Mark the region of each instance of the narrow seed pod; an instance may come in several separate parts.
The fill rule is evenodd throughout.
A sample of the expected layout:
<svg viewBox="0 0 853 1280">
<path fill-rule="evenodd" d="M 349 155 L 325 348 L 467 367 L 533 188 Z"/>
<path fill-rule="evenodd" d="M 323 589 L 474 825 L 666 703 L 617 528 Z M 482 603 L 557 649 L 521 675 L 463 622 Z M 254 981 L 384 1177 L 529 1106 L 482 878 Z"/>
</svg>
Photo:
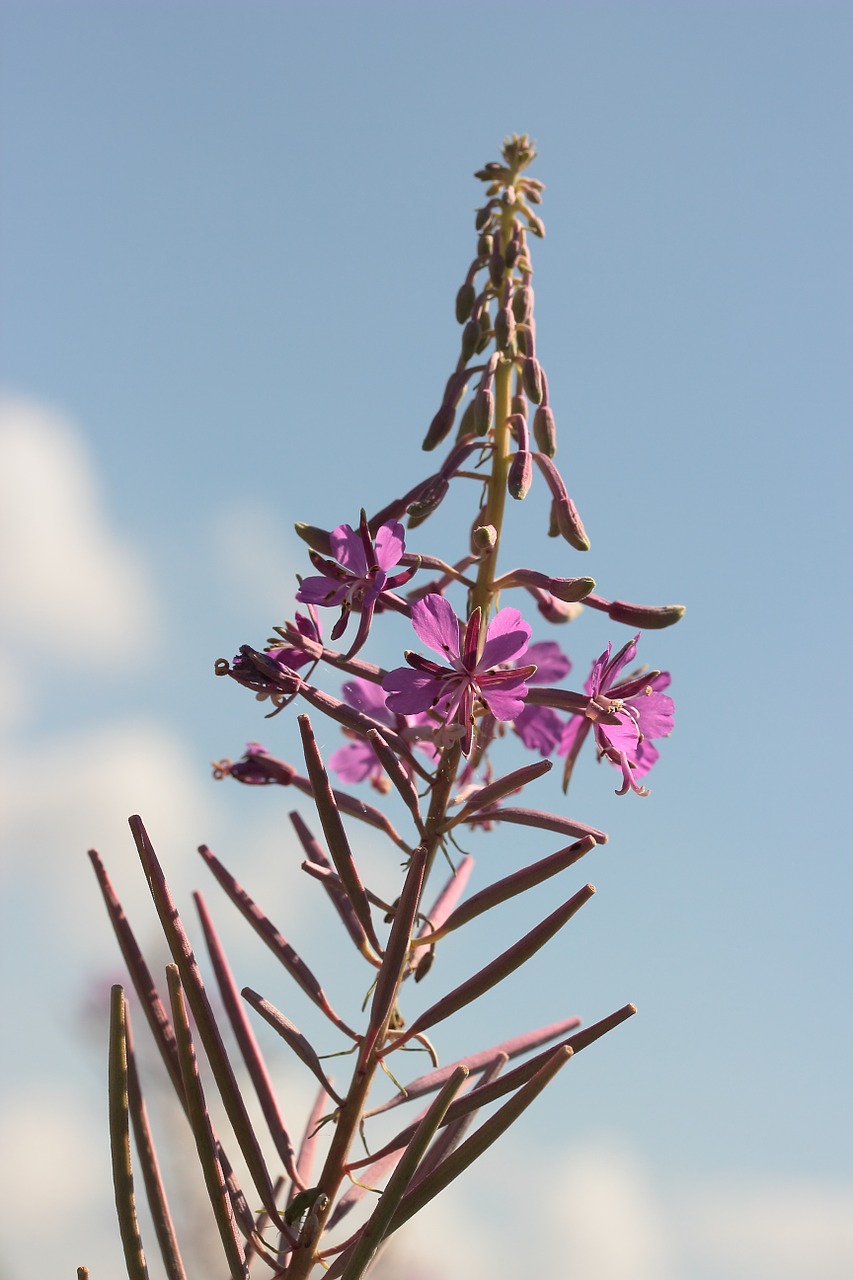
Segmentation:
<svg viewBox="0 0 853 1280">
<path fill-rule="evenodd" d="M 536 410 L 533 420 L 533 435 L 539 450 L 549 457 L 554 457 L 556 453 L 556 436 L 554 415 L 549 405 L 540 405 Z"/>
</svg>

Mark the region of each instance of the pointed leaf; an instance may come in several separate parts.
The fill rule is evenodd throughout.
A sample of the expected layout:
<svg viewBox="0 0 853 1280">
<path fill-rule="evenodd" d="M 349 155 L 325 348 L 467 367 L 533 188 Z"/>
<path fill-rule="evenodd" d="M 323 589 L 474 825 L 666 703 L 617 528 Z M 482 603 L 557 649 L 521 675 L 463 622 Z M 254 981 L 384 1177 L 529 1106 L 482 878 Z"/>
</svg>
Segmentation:
<svg viewBox="0 0 853 1280">
<path fill-rule="evenodd" d="M 606 843 L 608 838 L 604 832 L 579 822 L 554 814 L 534 809 L 524 808 L 488 807 L 481 810 L 467 821 L 472 822 L 491 821 L 495 822 L 502 821 L 546 830 L 580 839 L 591 835 L 599 845 Z"/>
<path fill-rule="evenodd" d="M 285 1041 L 295 1054 L 313 1073 L 327 1093 L 339 1107 L 343 1105 L 343 1101 L 336 1092 L 323 1070 L 319 1057 L 305 1036 L 282 1014 L 268 1001 L 250 988 L 246 987 L 242 991 L 243 997 Z"/>
<path fill-rule="evenodd" d="M 148 1280 L 148 1271 L 136 1213 L 129 1135 L 129 1111 L 125 997 L 121 985 L 112 986 L 109 1055 L 109 1127 L 115 1200 L 124 1255 L 129 1280 Z"/>
</svg>

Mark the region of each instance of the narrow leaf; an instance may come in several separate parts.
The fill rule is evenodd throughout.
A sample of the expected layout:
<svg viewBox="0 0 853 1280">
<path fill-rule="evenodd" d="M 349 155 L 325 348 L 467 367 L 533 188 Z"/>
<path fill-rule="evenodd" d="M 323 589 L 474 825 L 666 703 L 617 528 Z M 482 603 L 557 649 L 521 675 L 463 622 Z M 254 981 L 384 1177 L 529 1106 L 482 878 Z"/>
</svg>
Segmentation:
<svg viewBox="0 0 853 1280">
<path fill-rule="evenodd" d="M 446 1123 L 436 1137 L 418 1169 L 411 1185 L 413 1189 L 420 1184 L 459 1146 L 479 1112 L 479 1107 Z M 486 1085 L 499 1076 L 508 1060 L 508 1056 L 504 1053 L 497 1055 L 484 1071 L 480 1084 Z"/>
<path fill-rule="evenodd" d="M 347 930 L 360 953 L 373 964 L 378 966 L 379 961 L 369 944 L 363 928 L 360 923 L 349 898 L 337 878 L 332 883 L 328 877 L 324 877 L 321 882 Z M 310 831 L 302 816 L 296 811 L 292 811 L 289 816 L 310 863 L 331 871 L 331 865 L 319 843 Z M 311 870 L 303 864 L 303 870 Z"/>
<path fill-rule="evenodd" d="M 121 985 L 112 986 L 109 1055 L 109 1122 L 114 1192 L 124 1257 L 129 1280 L 148 1280 L 148 1271 L 136 1213 L 129 1133 L 129 1108 L 125 997 Z"/>
<path fill-rule="evenodd" d="M 368 1025 L 360 1051 L 360 1060 L 364 1063 L 387 1028 L 389 1016 L 393 1008 L 402 979 L 411 941 L 413 927 L 423 887 L 427 857 L 427 845 L 421 843 L 412 855 L 399 901 L 396 907 L 381 969 L 376 981 Z"/>
<path fill-rule="evenodd" d="M 461 822 L 469 819 L 471 815 L 500 800 L 505 796 L 518 791 L 524 786 L 549 772 L 553 766 L 551 760 L 543 759 L 524 766 L 478 789 L 459 811 L 448 820 L 444 827 L 445 831 Z"/>
<path fill-rule="evenodd" d="M 388 777 L 395 787 L 411 813 L 419 832 L 423 836 L 425 830 L 420 809 L 418 793 L 411 776 L 403 767 L 400 760 L 379 730 L 370 729 L 367 734 L 367 739 Z"/>
</svg>

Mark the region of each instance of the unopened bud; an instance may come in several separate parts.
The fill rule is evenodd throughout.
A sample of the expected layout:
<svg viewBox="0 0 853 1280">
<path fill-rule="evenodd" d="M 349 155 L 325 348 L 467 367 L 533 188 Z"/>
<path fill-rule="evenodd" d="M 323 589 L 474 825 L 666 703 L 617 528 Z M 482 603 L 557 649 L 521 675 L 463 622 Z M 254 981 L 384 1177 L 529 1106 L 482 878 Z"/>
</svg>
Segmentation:
<svg viewBox="0 0 853 1280">
<path fill-rule="evenodd" d="M 492 283 L 497 289 L 501 285 L 503 278 L 505 267 L 505 261 L 502 253 L 494 250 L 489 259 L 489 272 Z"/>
<path fill-rule="evenodd" d="M 540 405 L 536 410 L 533 420 L 533 435 L 539 450 L 549 457 L 554 457 L 556 453 L 556 436 L 554 415 L 549 405 Z"/>
<path fill-rule="evenodd" d="M 511 404 L 511 411 L 513 415 L 519 415 L 524 419 L 526 424 L 527 418 L 527 402 L 525 397 L 521 394 L 517 394 L 512 397 Z"/>
<path fill-rule="evenodd" d="M 472 549 L 477 552 L 487 551 L 493 549 L 497 542 L 497 532 L 493 525 L 479 525 L 474 527 L 471 537 Z"/>
<path fill-rule="evenodd" d="M 519 324 L 525 324 L 529 322 L 533 314 L 534 293 L 531 285 L 524 285 L 520 288 L 516 289 L 513 295 L 512 305 L 515 318 Z"/>
<path fill-rule="evenodd" d="M 459 424 L 458 435 L 460 438 L 469 434 L 476 434 L 475 427 L 475 405 L 476 401 L 473 397 L 466 406 Z"/>
<path fill-rule="evenodd" d="M 500 351 L 511 352 L 515 333 L 515 320 L 511 307 L 505 306 L 499 309 L 496 314 L 494 328 L 496 345 Z"/>
<path fill-rule="evenodd" d="M 463 330 L 461 344 L 461 357 L 463 363 L 467 363 L 475 353 L 481 336 L 481 331 L 479 318 L 472 318 L 467 321 Z"/>
<path fill-rule="evenodd" d="M 494 406 L 494 397 L 490 388 L 481 386 L 474 399 L 474 407 L 473 419 L 475 435 L 486 435 L 491 424 Z"/>
<path fill-rule="evenodd" d="M 608 608 L 608 615 L 612 620 L 645 629 L 662 629 L 678 622 L 685 613 L 685 606 L 679 605 L 657 606 L 644 606 L 622 601 L 613 601 Z"/>
<path fill-rule="evenodd" d="M 545 229 L 543 221 L 528 210 L 526 215 L 530 231 L 539 238 L 544 238 L 545 234 Z"/>
<path fill-rule="evenodd" d="M 490 204 L 477 209 L 475 220 L 475 228 L 479 231 L 487 224 L 491 211 Z"/>
<path fill-rule="evenodd" d="M 517 198 L 515 188 L 511 185 L 507 185 L 504 194 L 504 201 L 507 206 L 511 206 L 515 204 Z"/>
<path fill-rule="evenodd" d="M 507 424 L 514 438 L 521 443 L 522 447 L 526 447 L 528 438 L 526 417 L 519 413 L 512 413 L 507 419 Z"/>
<path fill-rule="evenodd" d="M 483 232 L 479 235 L 477 246 L 477 256 L 481 259 L 486 259 L 491 255 L 493 248 L 493 239 L 490 233 Z"/>
<path fill-rule="evenodd" d="M 520 241 L 517 237 L 513 237 L 507 247 L 505 254 L 506 265 L 509 269 L 513 268 L 519 256 L 521 249 Z"/>
<path fill-rule="evenodd" d="M 532 186 L 528 183 L 525 183 L 525 194 L 526 198 L 530 203 L 541 204 L 542 200 L 541 192 Z"/>
<path fill-rule="evenodd" d="M 541 403 L 543 396 L 543 384 L 541 367 L 537 359 L 532 356 L 527 356 L 524 361 L 522 367 L 522 379 L 525 390 L 530 400 L 537 405 Z"/>
<path fill-rule="evenodd" d="M 532 481 L 532 458 L 530 452 L 519 448 L 514 455 L 509 468 L 507 487 L 510 496 L 518 500 L 523 500 L 529 491 Z"/>
<path fill-rule="evenodd" d="M 446 438 L 452 428 L 455 418 L 455 408 L 453 404 L 444 403 L 433 418 L 422 444 L 422 449 L 426 451 L 432 450 Z"/>
<path fill-rule="evenodd" d="M 456 299 L 456 319 L 462 325 L 470 315 L 476 300 L 476 290 L 474 285 L 470 280 L 466 280 L 458 291 Z"/>
<path fill-rule="evenodd" d="M 417 497 L 409 504 L 407 511 L 410 518 L 410 527 L 414 527 L 414 523 L 420 523 L 437 508 L 446 495 L 449 489 L 449 482 L 439 474 L 426 481 Z"/>
<path fill-rule="evenodd" d="M 328 531 L 300 522 L 296 522 L 294 527 L 297 534 L 310 548 L 321 555 L 328 557 L 331 555 L 331 549 L 330 536 Z"/>
</svg>

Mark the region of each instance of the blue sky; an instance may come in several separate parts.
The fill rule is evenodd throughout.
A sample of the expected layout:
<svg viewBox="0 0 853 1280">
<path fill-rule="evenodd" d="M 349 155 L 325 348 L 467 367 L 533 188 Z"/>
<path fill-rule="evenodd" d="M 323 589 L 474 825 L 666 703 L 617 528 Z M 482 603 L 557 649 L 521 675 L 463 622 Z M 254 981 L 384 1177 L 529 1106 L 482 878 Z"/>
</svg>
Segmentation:
<svg viewBox="0 0 853 1280">
<path fill-rule="evenodd" d="M 460 1269 L 515 1275 L 497 1226 L 544 1173 L 548 1189 L 532 1207 L 543 1271 L 567 1247 L 586 1280 L 846 1277 L 853 1259 L 850 1226 L 850 870 L 841 667 L 850 632 L 848 533 L 853 309 L 850 6 L 802 3 L 341 4 L 5 4 L 0 45 L 0 588 L 0 713 L 3 966 L 14 1033 L 0 1057 L 0 1119 L 16 1157 L 3 1171 L 7 1232 L 0 1240 L 0 1277 L 16 1280 L 32 1268 L 20 1241 L 53 1212 L 38 1258 L 44 1269 L 117 1266 L 103 1115 L 103 1028 L 85 1009 L 118 968 L 83 853 L 96 843 L 141 919 L 146 909 L 124 817 L 141 811 L 181 895 L 204 880 L 193 850 L 204 839 L 257 890 L 268 880 L 276 914 L 322 970 L 342 963 L 311 888 L 284 893 L 279 861 L 294 870 L 285 797 L 212 783 L 207 763 L 260 736 L 277 754 L 296 759 L 292 722 L 267 722 L 249 696 L 212 678 L 212 664 L 292 612 L 293 573 L 305 567 L 293 520 L 329 526 L 381 505 L 424 475 L 420 441 L 458 351 L 453 297 L 473 254 L 472 212 L 481 195 L 471 175 L 513 130 L 537 139 L 547 238 L 534 246 L 538 350 L 549 376 L 563 470 L 593 542 L 585 558 L 548 543 L 537 491 L 511 516 L 517 562 L 595 576 L 605 596 L 689 605 L 680 627 L 642 639 L 641 656 L 672 671 L 678 718 L 645 800 L 613 797 L 614 774 L 586 759 L 569 794 L 573 813 L 611 833 L 586 870 L 600 892 L 525 983 L 445 1035 L 448 1055 L 573 1011 L 590 1021 L 633 998 L 641 1015 L 572 1065 L 506 1151 L 435 1212 L 426 1231 L 451 1239 Z M 605 642 L 628 637 L 589 612 L 560 637 L 580 681 Z M 235 925 L 230 936 L 246 982 L 278 979 Z M 510 916 L 473 936 L 484 960 L 518 923 Z M 311 1091 L 270 1044 L 268 1052 L 300 1103 Z M 453 507 L 446 531 L 418 531 L 457 547 L 467 518 Z M 502 872 L 517 864 L 511 840 L 492 855 Z"/>
</svg>

